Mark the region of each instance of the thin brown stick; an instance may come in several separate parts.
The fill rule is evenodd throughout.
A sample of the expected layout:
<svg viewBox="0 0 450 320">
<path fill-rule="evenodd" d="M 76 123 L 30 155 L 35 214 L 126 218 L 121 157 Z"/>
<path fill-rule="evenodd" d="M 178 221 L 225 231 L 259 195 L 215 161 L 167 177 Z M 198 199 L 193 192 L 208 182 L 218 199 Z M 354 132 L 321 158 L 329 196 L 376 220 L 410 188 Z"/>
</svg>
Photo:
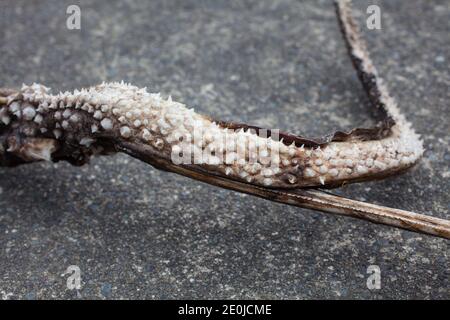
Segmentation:
<svg viewBox="0 0 450 320">
<path fill-rule="evenodd" d="M 450 221 L 420 214 L 357 201 L 334 195 L 317 190 L 308 189 L 288 190 L 268 188 L 240 182 L 204 172 L 194 166 L 186 165 L 174 165 L 169 159 L 165 159 L 156 156 L 150 147 L 127 142 L 122 142 L 119 147 L 120 150 L 154 166 L 159 169 L 175 173 L 220 187 L 260 197 L 269 200 L 294 206 L 316 210 L 329 213 L 353 217 L 380 224 L 401 228 L 407 230 L 435 236 L 447 239 L 450 239 Z"/>
</svg>

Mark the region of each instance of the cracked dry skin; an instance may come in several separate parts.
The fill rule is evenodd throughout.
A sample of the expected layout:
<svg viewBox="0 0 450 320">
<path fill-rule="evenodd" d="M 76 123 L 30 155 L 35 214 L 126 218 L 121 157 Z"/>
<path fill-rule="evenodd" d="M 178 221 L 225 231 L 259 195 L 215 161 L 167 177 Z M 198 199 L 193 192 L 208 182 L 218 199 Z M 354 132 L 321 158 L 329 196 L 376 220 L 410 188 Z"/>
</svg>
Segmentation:
<svg viewBox="0 0 450 320">
<path fill-rule="evenodd" d="M 179 103 L 161 98 L 159 94 L 149 94 L 146 90 L 122 83 L 104 83 L 86 90 L 62 93 L 51 95 L 45 86 L 37 84 L 29 86 L 24 85 L 21 90 L 7 97 L 7 103 L 0 110 L 0 127 L 1 137 L 0 159 L 4 165 L 45 160 L 68 160 L 75 164 L 84 164 L 91 155 L 112 153 L 117 150 L 116 145 L 124 140 L 151 148 L 156 156 L 179 164 L 184 160 L 215 174 L 250 183 L 274 187 L 297 187 L 330 185 L 361 180 L 400 171 L 413 165 L 423 153 L 422 143 L 403 116 L 399 114 L 394 102 L 387 103 L 389 114 L 395 121 L 388 136 L 379 140 L 360 141 L 330 142 L 316 148 L 285 142 L 281 139 L 263 137 L 250 130 L 231 130 L 199 114 Z M 201 163 L 196 163 L 198 154 L 202 156 Z M 385 100 L 391 99 L 386 95 Z"/>
</svg>

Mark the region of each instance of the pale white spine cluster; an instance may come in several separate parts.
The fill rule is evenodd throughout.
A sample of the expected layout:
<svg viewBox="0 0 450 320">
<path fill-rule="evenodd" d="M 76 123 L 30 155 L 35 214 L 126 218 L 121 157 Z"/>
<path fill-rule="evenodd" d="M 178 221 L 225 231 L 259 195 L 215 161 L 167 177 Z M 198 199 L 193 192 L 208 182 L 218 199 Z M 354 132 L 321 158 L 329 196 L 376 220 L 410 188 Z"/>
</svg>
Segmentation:
<svg viewBox="0 0 450 320">
<path fill-rule="evenodd" d="M 122 83 L 104 83 L 97 86 L 82 90 L 51 95 L 46 87 L 36 84 L 23 87 L 17 95 L 10 97 L 11 101 L 0 110 L 0 120 L 4 126 L 9 126 L 16 122 L 20 122 L 25 135 L 31 137 L 43 137 L 62 142 L 78 143 L 82 149 L 94 146 L 98 138 L 112 137 L 150 146 L 162 157 L 174 160 L 182 158 L 185 164 L 186 159 L 215 173 L 251 183 L 277 187 L 292 187 L 317 186 L 357 179 L 402 169 L 412 165 L 421 155 L 423 151 L 421 142 L 410 126 L 397 111 L 393 109 L 397 123 L 392 129 L 392 134 L 387 138 L 381 140 L 360 142 L 332 142 L 321 148 L 313 149 L 294 145 L 285 145 L 283 141 L 272 138 L 261 137 L 252 132 L 243 130 L 235 131 L 229 130 L 177 102 L 163 98 L 158 94 L 150 94 L 146 90 Z M 256 157 L 249 157 L 251 148 L 257 148 Z M 201 162 L 196 162 L 194 155 L 202 154 Z M 49 158 L 47 149 L 45 158 Z"/>
</svg>

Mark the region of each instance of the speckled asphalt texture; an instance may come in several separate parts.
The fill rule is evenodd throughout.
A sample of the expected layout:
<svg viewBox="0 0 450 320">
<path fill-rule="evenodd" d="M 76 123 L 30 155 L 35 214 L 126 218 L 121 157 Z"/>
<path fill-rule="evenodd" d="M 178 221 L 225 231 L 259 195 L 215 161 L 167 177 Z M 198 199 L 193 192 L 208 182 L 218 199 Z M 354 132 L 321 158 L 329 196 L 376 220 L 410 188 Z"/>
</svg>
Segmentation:
<svg viewBox="0 0 450 320">
<path fill-rule="evenodd" d="M 157 170 L 124 154 L 92 159 L 91 164 L 80 168 L 64 163 L 45 163 L 0 170 L 0 298 L 48 299 L 57 298 L 167 299 L 188 298 L 267 298 L 271 299 L 348 298 L 450 298 L 449 241 L 356 220 L 282 205 L 221 189 Z M 14 87 L 24 83 L 41 82 L 59 91 L 89 86 L 104 81 L 123 80 L 168 95 L 216 118 L 233 120 L 315 136 L 372 123 L 368 102 L 353 70 L 340 34 L 331 1 L 272 1 L 181 0 L 139 1 L 10 0 L 0 2 L 0 85 Z M 426 142 L 426 153 L 420 164 L 406 174 L 381 181 L 347 186 L 335 192 L 357 199 L 449 219 L 449 148 L 450 64 L 449 0 L 355 1 L 358 21 L 365 22 L 367 5 L 375 3 L 381 7 L 382 30 L 363 30 L 374 60 L 403 111 Z M 81 30 L 67 30 L 66 24 L 68 4 L 78 4 L 82 10 Z M 71 264 L 81 269 L 81 290 L 71 290 L 66 287 L 67 275 L 62 275 Z M 369 290 L 366 285 L 368 265 L 379 265 L 381 272 L 381 290 Z"/>
</svg>

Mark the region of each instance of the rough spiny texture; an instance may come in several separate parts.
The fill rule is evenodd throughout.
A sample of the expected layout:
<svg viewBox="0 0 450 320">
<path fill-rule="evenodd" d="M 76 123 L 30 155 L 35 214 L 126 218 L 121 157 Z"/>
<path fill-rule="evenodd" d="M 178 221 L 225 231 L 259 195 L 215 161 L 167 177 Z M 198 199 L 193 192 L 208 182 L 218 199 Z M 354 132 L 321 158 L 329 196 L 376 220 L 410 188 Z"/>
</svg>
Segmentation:
<svg viewBox="0 0 450 320">
<path fill-rule="evenodd" d="M 159 94 L 149 94 L 146 90 L 122 83 L 105 83 L 91 88 L 51 95 L 48 88 L 38 84 L 23 87 L 18 93 L 8 96 L 8 103 L 0 111 L 4 139 L 2 149 L 4 153 L 11 153 L 27 161 L 52 159 L 52 153 L 57 152 L 60 145 L 76 146 L 73 151 L 78 157 L 105 152 L 98 140 L 109 139 L 113 145 L 119 138 L 152 146 L 159 156 L 173 160 L 176 164 L 193 163 L 215 173 L 251 183 L 277 187 L 300 187 L 333 184 L 362 179 L 399 171 L 412 165 L 423 153 L 421 142 L 392 102 L 387 104 L 391 107 L 390 113 L 397 123 L 388 137 L 380 140 L 370 141 L 331 142 L 320 148 L 309 148 L 293 144 L 287 145 L 281 140 L 259 136 L 250 130 L 229 130 L 179 103 L 161 98 Z M 20 131 L 19 138 L 11 140 L 7 133 L 16 128 Z"/>
</svg>

